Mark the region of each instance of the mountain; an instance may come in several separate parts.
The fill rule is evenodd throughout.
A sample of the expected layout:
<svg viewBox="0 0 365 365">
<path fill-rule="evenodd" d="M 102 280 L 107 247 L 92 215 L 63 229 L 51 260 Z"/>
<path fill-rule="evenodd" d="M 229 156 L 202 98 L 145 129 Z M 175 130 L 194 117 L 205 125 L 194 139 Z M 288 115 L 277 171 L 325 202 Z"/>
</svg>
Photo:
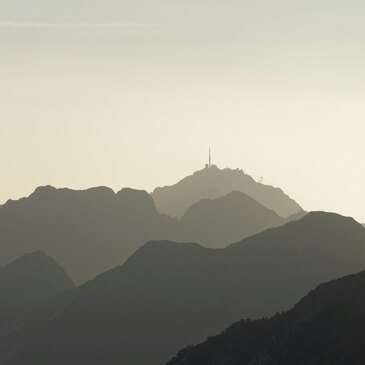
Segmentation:
<svg viewBox="0 0 365 365">
<path fill-rule="evenodd" d="M 308 213 L 304 218 L 277 228 L 273 228 L 223 249 L 209 249 L 193 243 L 151 242 L 143 246 L 122 265 L 103 274 L 65 295 L 38 303 L 32 307 L 0 319 L 0 362 L 5 365 L 22 365 L 27 362 L 39 365 L 60 364 L 101 364 L 156 365 L 169 360 L 180 349 L 192 343 L 202 342 L 208 335 L 217 334 L 229 325 L 243 318 L 259 318 L 289 309 L 301 298 L 320 283 L 360 271 L 365 267 L 365 229 L 352 219 L 329 213 Z M 15 330 L 12 323 L 17 323 Z"/>
<path fill-rule="evenodd" d="M 42 252 L 35 252 L 24 255 L 0 270 L 0 309 L 5 309 L 14 306 L 22 305 L 37 300 L 45 298 L 63 290 L 70 289 L 74 287 L 72 280 L 67 275 L 63 268 L 54 260 Z"/>
<path fill-rule="evenodd" d="M 241 192 L 234 192 L 215 200 L 205 200 L 197 203 L 187 211 L 181 220 L 170 218 L 158 212 L 152 198 L 147 192 L 130 189 L 123 189 L 117 193 L 105 187 L 94 188 L 82 191 L 67 189 L 57 189 L 50 186 L 37 188 L 29 197 L 14 201 L 8 201 L 0 210 L 0 265 L 15 259 L 24 253 L 40 250 L 55 258 L 78 284 L 86 281 L 105 271 L 122 263 L 137 249 L 149 240 L 161 240 L 201 242 L 208 247 L 222 247 L 269 228 L 283 224 L 287 221 Z"/>
<path fill-rule="evenodd" d="M 77 283 L 84 282 L 98 274 L 121 263 L 139 247 L 148 240 L 164 238 L 164 234 L 173 223 L 172 220 L 160 215 L 156 210 L 152 199 L 147 192 L 129 189 L 124 189 L 115 194 L 111 189 L 102 187 L 79 191 L 68 189 L 58 189 L 47 186 L 38 188 L 28 198 L 24 198 L 17 201 L 8 201 L 0 210 L 0 265 L 15 259 L 26 252 L 41 250 L 57 260 Z"/>
<path fill-rule="evenodd" d="M 216 199 L 203 199 L 188 209 L 181 219 L 181 226 L 182 236 L 180 241 L 198 242 L 207 247 L 219 248 L 224 246 L 227 242 L 236 242 L 250 236 L 261 232 L 268 228 L 279 226 L 285 224 L 286 220 L 278 215 L 273 211 L 266 208 L 244 193 L 235 191 Z"/>
<path fill-rule="evenodd" d="M 365 272 L 363 272 L 323 284 L 303 299 L 291 310 L 285 314 L 278 314 L 270 319 L 250 320 L 243 320 L 233 325 L 220 335 L 209 338 L 205 343 L 187 348 L 179 353 L 168 365 L 239 365 L 243 364 L 256 365 L 276 365 L 285 364 L 308 365 L 363 365 L 365 356 Z"/>
<path fill-rule="evenodd" d="M 212 199 L 221 197 L 233 191 L 240 191 L 246 194 L 264 206 L 275 211 L 279 216 L 286 217 L 301 211 L 302 209 L 295 201 L 286 195 L 281 189 L 259 183 L 241 170 L 224 169 L 222 170 L 213 165 L 202 170 L 196 172 L 192 175 L 185 178 L 174 185 L 161 188 L 157 188 L 153 191 L 152 196 L 156 205 L 157 209 L 161 212 L 174 217 L 180 217 L 195 203 L 203 199 Z"/>
</svg>

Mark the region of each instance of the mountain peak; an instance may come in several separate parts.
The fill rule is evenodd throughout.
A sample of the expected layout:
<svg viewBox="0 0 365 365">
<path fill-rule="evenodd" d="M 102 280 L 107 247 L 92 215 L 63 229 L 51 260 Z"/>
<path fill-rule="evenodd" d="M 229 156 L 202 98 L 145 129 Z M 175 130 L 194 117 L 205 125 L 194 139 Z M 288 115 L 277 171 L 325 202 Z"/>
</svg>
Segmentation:
<svg viewBox="0 0 365 365">
<path fill-rule="evenodd" d="M 130 265 L 134 266 L 139 261 L 138 268 L 139 269 L 143 268 L 147 270 L 148 266 L 152 265 L 156 262 L 161 262 L 161 260 L 165 262 L 179 258 L 183 260 L 184 257 L 192 255 L 196 252 L 204 252 L 209 249 L 207 249 L 197 243 L 179 242 L 180 243 L 163 240 L 153 240 L 155 241 L 150 241 L 141 247 L 127 260 L 125 264 L 127 267 Z"/>
<path fill-rule="evenodd" d="M 151 214 L 158 214 L 156 209 L 155 204 L 150 194 L 143 190 L 140 190 L 128 188 L 124 188 L 117 193 L 117 197 L 120 203 L 124 204 L 126 208 L 127 208 L 131 211 L 137 212 L 141 212 L 141 214 L 146 215 L 146 213 Z"/>
<path fill-rule="evenodd" d="M 142 200 L 152 200 L 149 194 L 144 190 L 135 189 L 131 188 L 124 188 L 117 192 L 117 196 L 122 199 L 127 199 L 132 198 L 136 199 L 138 198 Z"/>
<path fill-rule="evenodd" d="M 259 248 L 267 252 L 271 251 L 275 255 L 274 247 L 281 250 L 292 252 L 300 247 L 300 250 L 308 251 L 310 250 L 327 251 L 344 258 L 349 256 L 348 244 L 352 245 L 351 250 L 358 250 L 365 253 L 365 232 L 362 226 L 351 217 L 345 217 L 339 214 L 319 211 L 306 214 L 303 218 L 289 222 L 285 225 L 269 229 L 259 234 L 246 238 L 239 242 L 230 245 L 228 249 L 241 250 L 256 250 Z M 330 256 L 324 256 L 323 262 L 330 260 Z"/>
<path fill-rule="evenodd" d="M 60 265 L 52 258 L 48 256 L 42 250 L 30 253 L 26 253 L 0 270 L 0 295 L 1 299 L 0 308 L 4 308 L 27 303 L 44 298 L 60 291 L 73 288 L 74 284 Z"/>
<path fill-rule="evenodd" d="M 50 185 L 46 185 L 44 186 L 40 186 L 36 188 L 33 194 L 40 194 L 56 192 L 58 189 Z"/>
<path fill-rule="evenodd" d="M 18 200 L 10 200 L 3 206 L 13 206 L 26 201 L 28 205 L 31 202 L 44 202 L 49 203 L 55 200 L 61 200 L 64 198 L 81 197 L 81 196 L 90 198 L 93 200 L 98 200 L 103 199 L 106 197 L 112 197 L 116 195 L 113 190 L 107 187 L 102 186 L 98 187 L 94 187 L 83 190 L 75 190 L 67 188 L 57 188 L 50 185 L 46 185 L 44 186 L 40 186 L 35 189 L 33 193 L 30 194 L 28 198 L 22 198 Z"/>
<path fill-rule="evenodd" d="M 355 232 L 363 233 L 363 228 L 361 224 L 357 222 L 354 218 L 341 215 L 337 213 L 328 212 L 322 211 L 314 211 L 306 214 L 303 218 L 289 223 L 289 224 L 293 224 L 294 227 L 300 227 L 304 230 L 308 227 L 319 227 L 317 228 L 323 231 L 325 230 L 339 231 L 343 234 L 347 234 L 348 231 Z"/>
<path fill-rule="evenodd" d="M 234 170 L 229 168 L 221 169 L 215 166 L 212 166 L 195 172 L 191 175 L 186 177 L 174 185 L 157 188 L 153 191 L 152 196 L 159 211 L 172 216 L 181 217 L 191 205 L 203 199 L 212 199 L 221 197 L 233 191 L 240 191 L 246 194 L 269 209 L 273 210 L 279 215 L 283 217 L 287 217 L 302 210 L 300 206 L 280 189 L 257 182 L 243 171 L 239 169 Z"/>
<path fill-rule="evenodd" d="M 49 256 L 44 252 L 39 250 L 34 252 L 24 254 L 20 257 L 7 265 L 3 268 L 1 272 L 4 273 L 18 275 L 53 275 L 64 276 L 65 280 L 65 284 L 67 281 L 70 287 L 74 286 L 72 282 L 67 276 L 64 270 L 53 258 Z"/>
<path fill-rule="evenodd" d="M 240 191 L 233 191 L 224 196 L 213 199 L 204 199 L 192 205 L 185 213 L 181 219 L 185 240 L 193 240 L 205 245 L 207 247 L 223 247 L 230 243 L 237 241 L 261 232 L 268 228 L 275 227 L 285 224 L 286 220 L 256 201 L 246 194 Z"/>
<path fill-rule="evenodd" d="M 340 214 L 332 212 L 320 211 L 313 211 L 306 214 L 304 218 L 303 216 L 303 221 L 309 221 L 313 222 L 318 221 L 336 222 L 346 222 L 358 225 L 361 225 L 352 217 L 344 216 Z"/>
<path fill-rule="evenodd" d="M 154 240 L 148 242 L 136 251 L 135 255 L 136 254 L 149 252 L 161 250 L 181 250 L 199 249 L 207 250 L 203 246 L 198 243 L 192 242 L 174 242 L 166 240 Z"/>
</svg>

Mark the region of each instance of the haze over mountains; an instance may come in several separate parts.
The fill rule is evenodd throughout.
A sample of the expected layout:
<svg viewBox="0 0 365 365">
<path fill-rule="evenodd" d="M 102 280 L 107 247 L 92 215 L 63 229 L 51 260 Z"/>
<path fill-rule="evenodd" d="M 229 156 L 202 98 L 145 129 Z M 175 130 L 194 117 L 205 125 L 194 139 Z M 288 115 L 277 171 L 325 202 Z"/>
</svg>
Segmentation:
<svg viewBox="0 0 365 365">
<path fill-rule="evenodd" d="M 255 365 L 276 365 L 289 364 L 304 365 L 308 364 L 321 365 L 360 365 L 364 363 L 365 353 L 365 271 L 321 285 L 298 303 L 294 308 L 285 314 L 277 315 L 272 318 L 254 321 L 248 320 L 243 320 L 231 326 L 224 332 L 218 336 L 209 338 L 205 343 L 184 350 L 167 365 L 240 365 L 244 364 Z"/>
<path fill-rule="evenodd" d="M 352 219 L 329 213 L 310 213 L 302 219 L 264 232 L 223 249 L 208 249 L 199 245 L 167 242 L 151 242 L 143 246 L 122 265 L 102 275 L 62 297 L 43 301 L 26 310 L 1 319 L 0 336 L 7 332 L 10 323 L 17 321 L 18 327 L 7 337 L 7 341 L 0 352 L 2 364 L 19 365 L 26 361 L 42 365 L 57 363 L 66 364 L 110 364 L 149 365 L 160 364 L 172 357 L 180 349 L 190 344 L 201 342 L 208 336 L 218 333 L 232 323 L 244 318 L 257 318 L 274 314 L 278 311 L 287 310 L 319 283 L 360 271 L 365 267 L 365 229 Z M 26 333 L 28 339 L 26 343 L 21 342 Z"/>
<path fill-rule="evenodd" d="M 365 1 L 213 0 L 0 0 L 0 183 L 0 365 L 365 365 L 365 271 L 364 160 Z M 205 165 L 205 146 L 208 141 L 214 148 L 214 160 L 222 166 L 229 164 L 243 169 L 220 168 L 212 162 L 211 148 Z"/>
<path fill-rule="evenodd" d="M 99 365 L 159 365 L 168 361 L 184 347 L 204 341 L 209 336 L 216 335 L 233 323 L 244 319 L 225 333 L 201 345 L 183 350 L 170 364 L 231 365 L 241 363 L 277 365 L 292 361 L 299 364 L 323 364 L 317 359 L 325 359 L 329 365 L 332 358 L 318 352 L 313 355 L 313 341 L 306 337 L 312 325 L 317 332 L 328 324 L 322 314 L 322 301 L 310 300 L 308 306 L 300 304 L 293 310 L 269 320 L 252 320 L 288 310 L 300 299 L 321 283 L 361 271 L 365 268 L 365 228 L 352 219 L 332 213 L 304 212 L 296 202 L 278 189 L 258 183 L 240 170 L 220 169 L 210 165 L 170 187 L 158 188 L 150 195 L 146 191 L 123 189 L 117 193 L 106 187 L 78 191 L 47 186 L 38 188 L 27 198 L 8 202 L 0 207 L 0 264 L 7 265 L 0 271 L 0 339 L 0 363 L 6 365 L 38 364 Z M 334 344 L 350 348 L 349 342 L 342 342 L 344 331 L 333 322 L 329 328 L 340 335 L 326 344 L 329 353 L 334 353 Z M 338 314 L 339 307 L 328 308 L 336 320 L 345 314 Z M 66 272 L 78 283 L 86 283 L 76 288 Z M 301 354 L 294 351 L 302 339 Z"/>
<path fill-rule="evenodd" d="M 0 208 L 0 266 L 5 264 L 27 252 L 42 250 L 57 260 L 77 283 L 85 282 L 100 273 L 122 263 L 137 249 L 149 240 L 164 240 L 198 242 L 208 247 L 222 247 L 269 228 L 281 225 L 292 219 L 300 218 L 303 213 L 300 207 L 280 190 L 257 183 L 252 178 L 240 171 L 211 167 L 198 172 L 186 179 L 189 187 L 186 191 L 184 180 L 173 187 L 168 188 L 169 194 L 174 196 L 171 200 L 181 213 L 186 207 L 190 208 L 185 213 L 180 220 L 161 214 L 156 210 L 154 201 L 147 192 L 130 189 L 124 189 L 116 193 L 105 187 L 94 188 L 83 191 L 76 191 L 69 189 L 58 189 L 48 186 L 39 188 L 27 198 L 8 202 Z M 298 213 L 298 215 L 284 219 L 272 210 L 254 200 L 250 193 L 282 213 Z M 164 194 L 165 188 L 153 192 L 152 197 L 159 203 Z M 187 196 L 185 191 L 192 192 L 193 196 Z M 216 196 L 220 197 L 215 200 L 205 200 Z M 232 191 L 235 187 L 245 192 Z"/>
</svg>

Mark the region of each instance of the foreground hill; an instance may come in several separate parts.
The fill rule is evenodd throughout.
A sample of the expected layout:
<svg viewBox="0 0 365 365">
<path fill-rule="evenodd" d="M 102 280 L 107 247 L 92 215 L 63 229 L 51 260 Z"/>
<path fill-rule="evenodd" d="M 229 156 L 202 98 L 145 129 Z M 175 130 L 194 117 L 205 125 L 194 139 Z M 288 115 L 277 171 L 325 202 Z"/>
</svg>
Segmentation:
<svg viewBox="0 0 365 365">
<path fill-rule="evenodd" d="M 42 252 L 36 252 L 34 253 L 26 254 L 21 257 L 0 270 L 0 309 L 4 309 L 25 304 L 48 297 L 58 292 L 75 287 L 72 280 L 68 277 L 63 268 L 56 262 Z"/>
<path fill-rule="evenodd" d="M 285 364 L 308 365 L 360 365 L 364 364 L 365 350 L 365 271 L 357 274 L 321 285 L 298 303 L 294 308 L 285 314 L 277 315 L 270 319 L 263 319 L 254 321 L 244 320 L 235 324 L 218 336 L 209 338 L 205 343 L 187 348 L 179 353 L 177 357 L 170 361 L 167 365 L 240 365 L 244 364 L 257 365 L 278 365 Z"/>
<path fill-rule="evenodd" d="M 310 213 L 302 219 L 278 228 L 271 229 L 224 249 L 208 249 L 196 244 L 182 244 L 167 242 L 151 242 L 142 247 L 123 265 L 103 274 L 65 296 L 40 303 L 30 309 L 0 320 L 0 335 L 3 339 L 0 349 L 0 363 L 8 365 L 22 365 L 30 362 L 38 365 L 63 364 L 100 364 L 157 365 L 165 362 L 185 346 L 203 341 L 207 336 L 218 333 L 231 324 L 243 318 L 258 318 L 291 308 L 297 301 L 320 283 L 362 270 L 365 266 L 365 229 L 352 219 L 329 213 Z M 16 330 L 9 331 L 12 323 L 17 323 Z"/>
<path fill-rule="evenodd" d="M 267 208 L 273 210 L 279 215 L 283 217 L 288 217 L 302 210 L 300 206 L 280 189 L 276 188 L 256 182 L 252 177 L 246 174 L 241 170 L 224 169 L 222 170 L 214 166 L 196 172 L 192 175 L 185 178 L 174 185 L 161 188 L 157 188 L 153 191 L 152 196 L 156 205 L 157 209 L 161 212 L 174 217 L 180 217 L 195 203 L 203 199 L 212 199 L 221 197 L 233 191 L 240 191 L 246 194 Z"/>
<path fill-rule="evenodd" d="M 214 201 L 205 201 L 198 203 L 187 212 L 181 222 L 158 213 L 151 197 L 147 192 L 129 189 L 124 189 L 117 193 L 103 187 L 80 191 L 65 189 L 56 189 L 50 186 L 39 188 L 27 198 L 16 201 L 9 201 L 0 210 L 0 266 L 14 259 L 26 252 L 41 250 L 53 257 L 60 263 L 77 283 L 85 282 L 100 273 L 122 263 L 137 249 L 149 240 L 162 240 L 203 242 L 207 247 L 222 247 L 268 228 L 284 224 L 285 220 L 242 193 L 235 192 Z"/>
</svg>

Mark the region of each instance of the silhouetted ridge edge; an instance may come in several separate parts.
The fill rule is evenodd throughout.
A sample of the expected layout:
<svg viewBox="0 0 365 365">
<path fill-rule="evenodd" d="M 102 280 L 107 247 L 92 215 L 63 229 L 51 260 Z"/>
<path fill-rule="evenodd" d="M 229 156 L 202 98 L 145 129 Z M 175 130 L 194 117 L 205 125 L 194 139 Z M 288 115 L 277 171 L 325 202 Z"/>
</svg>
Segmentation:
<svg viewBox="0 0 365 365">
<path fill-rule="evenodd" d="M 335 365 L 362 365 L 365 354 L 365 271 L 321 284 L 304 297 L 290 310 L 283 314 L 277 314 L 272 317 L 258 320 L 242 320 L 230 326 L 219 335 L 210 337 L 204 342 L 197 345 L 190 346 L 180 351 L 167 365 L 209 365 L 213 364 L 238 365 L 244 364 L 257 365 L 273 365 L 290 364 L 305 365 L 309 364 L 318 365 L 328 364 Z"/>
<path fill-rule="evenodd" d="M 269 228 L 262 232 L 235 243 L 228 246 L 228 248 L 234 248 L 246 243 L 254 240 L 259 237 L 268 237 L 273 234 L 278 235 L 289 229 L 294 231 L 303 232 L 311 225 L 311 228 L 316 227 L 327 228 L 332 231 L 333 229 L 347 233 L 342 229 L 348 230 L 353 228 L 360 232 L 364 231 L 364 227 L 353 218 L 336 213 L 321 211 L 308 212 L 301 218 L 297 220 L 291 221 L 281 226 L 277 227 Z"/>
</svg>

